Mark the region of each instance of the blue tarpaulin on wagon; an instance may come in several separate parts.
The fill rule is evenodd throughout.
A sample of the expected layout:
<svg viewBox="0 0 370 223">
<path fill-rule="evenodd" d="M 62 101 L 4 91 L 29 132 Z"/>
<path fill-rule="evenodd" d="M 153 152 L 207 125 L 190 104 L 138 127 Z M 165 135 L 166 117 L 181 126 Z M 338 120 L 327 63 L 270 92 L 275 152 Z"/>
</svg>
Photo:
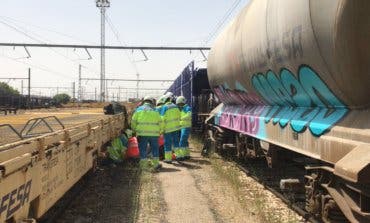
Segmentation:
<svg viewBox="0 0 370 223">
<path fill-rule="evenodd" d="M 175 94 L 173 95 L 179 96 L 181 95 L 185 97 L 188 102 L 189 105 L 192 106 L 192 88 L 193 90 L 192 82 L 195 72 L 194 65 L 194 61 L 192 61 L 192 62 L 188 64 L 174 82 L 171 86 L 167 91 L 167 92 L 171 92 Z"/>
<path fill-rule="evenodd" d="M 167 91 L 168 92 L 172 92 L 174 95 L 179 96 L 181 95 L 185 97 L 188 103 L 192 107 L 193 115 L 193 122 L 195 122 L 195 118 L 199 110 L 198 105 L 199 98 L 197 97 L 206 91 L 210 91 L 210 88 L 207 75 L 207 69 L 201 69 L 195 68 L 194 61 L 192 62 L 188 64 Z"/>
</svg>

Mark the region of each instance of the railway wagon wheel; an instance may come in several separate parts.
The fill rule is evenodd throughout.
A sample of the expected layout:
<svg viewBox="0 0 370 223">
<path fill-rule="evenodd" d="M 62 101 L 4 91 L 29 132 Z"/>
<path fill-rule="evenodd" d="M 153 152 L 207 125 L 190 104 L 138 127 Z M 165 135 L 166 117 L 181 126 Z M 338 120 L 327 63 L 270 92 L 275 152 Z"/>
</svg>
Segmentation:
<svg viewBox="0 0 370 223">
<path fill-rule="evenodd" d="M 325 195 L 327 196 L 322 196 L 322 202 L 323 206 L 322 211 L 322 218 L 323 222 L 328 223 L 344 223 L 349 222 L 341 211 L 336 203 L 330 195 Z"/>
<path fill-rule="evenodd" d="M 306 184 L 305 182 L 306 207 L 305 207 L 307 211 L 318 219 L 320 219 L 325 223 L 344 223 L 349 222 L 343 213 L 340 209 L 335 201 L 328 193 L 325 188 L 320 185 L 328 184 L 332 180 L 330 175 L 329 175 L 324 171 L 319 170 L 305 175 Z"/>
<path fill-rule="evenodd" d="M 237 158 L 242 161 L 245 161 L 247 158 L 246 144 L 244 138 L 241 134 L 236 134 L 235 138 L 236 144 L 236 146 Z"/>
<path fill-rule="evenodd" d="M 306 182 L 305 187 L 306 203 L 305 207 L 308 212 L 317 218 L 321 217 L 321 197 L 322 193 L 319 189 L 318 180 L 318 174 L 314 173 L 310 174 L 312 175 L 307 175 L 305 176 Z"/>
</svg>

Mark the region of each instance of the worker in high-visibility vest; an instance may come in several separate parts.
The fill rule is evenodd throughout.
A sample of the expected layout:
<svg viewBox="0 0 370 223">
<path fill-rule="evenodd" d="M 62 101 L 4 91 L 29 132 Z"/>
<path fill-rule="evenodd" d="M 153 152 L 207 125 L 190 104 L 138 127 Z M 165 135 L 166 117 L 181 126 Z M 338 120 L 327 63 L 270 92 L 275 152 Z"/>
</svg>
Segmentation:
<svg viewBox="0 0 370 223">
<path fill-rule="evenodd" d="M 188 142 L 192 124 L 192 110 L 190 106 L 186 104 L 186 100 L 184 96 L 179 96 L 176 100 L 176 104 L 179 108 L 181 112 L 180 124 L 181 128 L 180 142 L 179 144 L 180 148 L 180 152 L 184 158 L 185 159 L 190 159 L 190 157 L 189 142 Z"/>
<path fill-rule="evenodd" d="M 164 95 L 163 95 L 157 100 L 156 109 L 156 110 L 160 112 L 162 108 L 165 103 L 165 100 L 168 98 Z"/>
<path fill-rule="evenodd" d="M 172 102 L 172 97 L 167 95 L 166 94 L 166 98 L 165 103 L 161 109 L 161 115 L 163 120 L 164 126 L 164 141 L 165 157 L 164 162 L 169 163 L 173 162 L 172 161 L 172 147 L 177 158 L 180 159 L 182 158 L 182 154 L 180 154 L 179 147 L 179 136 L 181 127 L 180 124 L 180 111 L 178 107 L 173 103 Z"/>
<path fill-rule="evenodd" d="M 128 140 L 126 136 L 122 135 L 112 140 L 111 144 L 112 145 L 107 147 L 108 156 L 113 163 L 119 163 L 123 162 L 123 158 L 126 156 Z"/>
<path fill-rule="evenodd" d="M 138 137 L 140 154 L 140 165 L 145 168 L 149 166 L 152 162 L 154 168 L 154 169 L 158 169 L 162 166 L 159 163 L 158 138 L 160 134 L 163 130 L 163 124 L 162 119 L 159 113 L 155 108 L 155 99 L 148 96 L 143 99 L 143 105 L 137 108 L 134 113 L 132 119 L 131 125 L 132 129 Z M 147 148 L 148 144 L 150 144 L 152 151 L 153 159 L 151 163 L 147 161 Z"/>
</svg>

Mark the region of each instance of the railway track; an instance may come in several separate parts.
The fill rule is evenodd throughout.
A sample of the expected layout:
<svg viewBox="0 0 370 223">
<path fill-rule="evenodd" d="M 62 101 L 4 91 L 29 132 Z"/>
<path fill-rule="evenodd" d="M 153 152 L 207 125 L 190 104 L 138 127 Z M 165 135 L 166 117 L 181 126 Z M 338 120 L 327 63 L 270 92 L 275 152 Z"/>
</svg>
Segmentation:
<svg viewBox="0 0 370 223">
<path fill-rule="evenodd" d="M 286 190 L 284 191 L 280 189 L 280 179 L 299 179 L 302 183 L 305 170 L 303 167 L 298 164 L 293 162 L 287 163 L 275 169 L 272 169 L 267 166 L 266 159 L 262 157 L 253 159 L 240 159 L 235 156 L 235 152 L 233 151 L 222 150 L 218 152 L 222 157 L 233 161 L 240 170 L 253 179 L 259 183 L 264 186 L 264 188 L 272 193 L 279 198 L 293 210 L 301 216 L 307 221 L 313 223 L 318 223 L 323 222 L 316 218 L 309 213 L 305 209 L 305 194 L 304 190 Z"/>
<path fill-rule="evenodd" d="M 123 163 L 125 164 L 112 165 L 101 160 L 99 166 L 95 172 L 91 171 L 87 174 L 66 193 L 38 222 L 43 223 L 56 223 L 79 222 L 121 222 L 123 218 L 128 222 L 134 222 L 136 218 L 139 202 L 137 201 L 140 188 L 139 186 L 140 182 L 141 171 L 136 160 Z"/>
</svg>

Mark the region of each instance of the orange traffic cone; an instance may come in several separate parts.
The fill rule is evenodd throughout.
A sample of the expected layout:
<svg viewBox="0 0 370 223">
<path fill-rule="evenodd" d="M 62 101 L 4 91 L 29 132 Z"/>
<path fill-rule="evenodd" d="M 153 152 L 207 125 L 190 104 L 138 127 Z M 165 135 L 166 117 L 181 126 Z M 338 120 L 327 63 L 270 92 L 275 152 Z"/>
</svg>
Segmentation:
<svg viewBox="0 0 370 223">
<path fill-rule="evenodd" d="M 128 141 L 128 149 L 126 154 L 126 158 L 139 158 L 140 156 L 140 154 L 138 146 L 138 142 L 136 137 L 131 137 Z"/>
</svg>

